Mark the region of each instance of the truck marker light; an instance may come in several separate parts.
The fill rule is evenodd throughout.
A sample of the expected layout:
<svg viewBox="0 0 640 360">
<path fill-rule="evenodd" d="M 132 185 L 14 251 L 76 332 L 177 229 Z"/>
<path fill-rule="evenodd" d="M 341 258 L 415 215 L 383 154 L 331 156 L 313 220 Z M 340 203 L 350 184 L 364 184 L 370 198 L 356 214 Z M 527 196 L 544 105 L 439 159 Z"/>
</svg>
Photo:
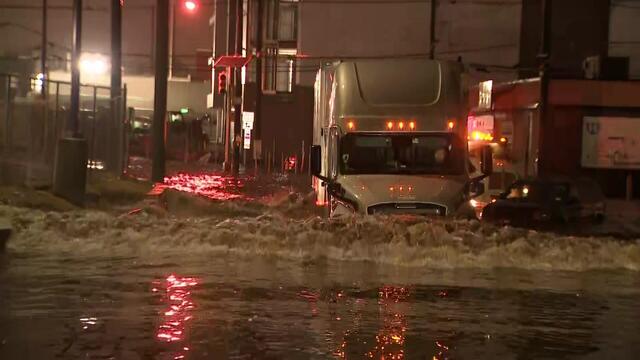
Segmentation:
<svg viewBox="0 0 640 360">
<path fill-rule="evenodd" d="M 387 121 L 387 129 L 392 130 L 393 128 L 393 122 L 389 121 L 388 123 Z"/>
<path fill-rule="evenodd" d="M 504 137 L 501 137 L 500 140 L 501 143 L 506 143 L 507 141 L 508 140 Z"/>
<path fill-rule="evenodd" d="M 411 130 L 415 130 L 416 125 L 414 121 L 410 121 L 412 122 L 409 122 L 409 127 Z"/>
<path fill-rule="evenodd" d="M 403 123 L 402 121 L 398 123 L 398 126 L 400 130 L 403 130 L 405 125 L 404 122 Z"/>
<path fill-rule="evenodd" d="M 455 126 L 455 122 L 453 121 L 449 121 L 448 124 L 448 128 L 449 130 L 453 130 L 453 129 Z"/>
<path fill-rule="evenodd" d="M 354 130 L 355 126 L 355 125 L 354 121 L 349 121 L 347 124 L 348 129 L 350 130 Z"/>
<path fill-rule="evenodd" d="M 389 187 L 389 191 L 393 192 L 395 190 L 394 187 Z"/>
</svg>

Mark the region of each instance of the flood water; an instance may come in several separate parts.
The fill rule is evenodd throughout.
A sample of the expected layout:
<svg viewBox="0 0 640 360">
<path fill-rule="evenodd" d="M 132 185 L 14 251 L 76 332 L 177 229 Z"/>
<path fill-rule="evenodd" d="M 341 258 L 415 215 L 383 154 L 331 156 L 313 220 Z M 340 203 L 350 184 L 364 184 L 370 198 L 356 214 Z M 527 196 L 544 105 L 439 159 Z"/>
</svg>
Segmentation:
<svg viewBox="0 0 640 360">
<path fill-rule="evenodd" d="M 359 220 L 340 225 L 318 220 L 294 220 L 273 216 L 227 220 L 221 218 L 177 219 L 138 215 L 124 218 L 103 213 L 51 214 L 0 206 L 0 215 L 8 216 L 18 228 L 6 254 L 0 256 L 0 359 L 319 359 L 346 358 L 405 359 L 586 358 L 635 359 L 640 351 L 640 244 L 606 239 L 553 238 L 543 234 L 476 229 L 472 223 L 402 225 L 391 219 Z"/>
</svg>

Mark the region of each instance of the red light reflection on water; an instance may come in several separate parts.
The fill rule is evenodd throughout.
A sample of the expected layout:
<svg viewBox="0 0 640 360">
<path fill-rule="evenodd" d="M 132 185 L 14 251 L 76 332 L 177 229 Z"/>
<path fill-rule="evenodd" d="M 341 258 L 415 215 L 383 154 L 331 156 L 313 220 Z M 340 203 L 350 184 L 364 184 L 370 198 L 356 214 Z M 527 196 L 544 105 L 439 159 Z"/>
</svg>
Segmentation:
<svg viewBox="0 0 640 360">
<path fill-rule="evenodd" d="M 206 197 L 213 200 L 229 200 L 241 198 L 248 199 L 245 195 L 241 194 L 241 190 L 245 185 L 245 181 L 242 179 L 220 175 L 210 174 L 191 174 L 181 173 L 173 176 L 165 177 L 163 184 L 157 184 L 151 192 L 151 194 L 159 194 L 166 189 L 172 189 L 197 195 Z"/>
<path fill-rule="evenodd" d="M 380 309 L 383 323 L 381 328 L 376 336 L 376 343 L 372 349 L 364 355 L 370 358 L 378 358 L 382 360 L 400 360 L 405 358 L 404 348 L 407 329 L 407 322 L 404 314 L 400 312 L 397 304 L 406 300 L 410 295 L 409 291 L 406 287 L 389 286 L 385 286 L 379 289 L 379 298 L 378 302 Z"/>
<path fill-rule="evenodd" d="M 192 311 L 196 308 L 191 296 L 191 290 L 200 283 L 197 278 L 189 277 L 178 277 L 174 275 L 170 275 L 165 279 L 163 283 L 152 289 L 153 292 L 159 292 L 158 287 L 164 287 L 165 293 L 165 300 L 167 307 L 161 314 L 162 322 L 159 326 L 155 337 L 160 341 L 168 343 L 180 342 L 185 340 L 186 324 L 193 318 Z M 184 345 L 174 357 L 174 359 L 183 359 L 190 348 Z"/>
</svg>

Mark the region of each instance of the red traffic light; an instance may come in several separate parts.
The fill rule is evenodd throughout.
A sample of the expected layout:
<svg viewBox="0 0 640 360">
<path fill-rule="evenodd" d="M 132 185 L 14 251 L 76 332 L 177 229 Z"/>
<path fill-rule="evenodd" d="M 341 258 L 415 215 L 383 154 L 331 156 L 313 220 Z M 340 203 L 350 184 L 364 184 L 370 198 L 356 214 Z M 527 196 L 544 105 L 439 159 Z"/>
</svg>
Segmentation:
<svg viewBox="0 0 640 360">
<path fill-rule="evenodd" d="M 218 93 L 220 94 L 224 94 L 226 93 L 227 85 L 227 77 L 226 73 L 222 72 L 218 74 Z"/>
<path fill-rule="evenodd" d="M 184 8 L 188 11 L 190 12 L 194 12 L 198 7 L 198 3 L 194 0 L 185 0 L 183 3 Z"/>
</svg>

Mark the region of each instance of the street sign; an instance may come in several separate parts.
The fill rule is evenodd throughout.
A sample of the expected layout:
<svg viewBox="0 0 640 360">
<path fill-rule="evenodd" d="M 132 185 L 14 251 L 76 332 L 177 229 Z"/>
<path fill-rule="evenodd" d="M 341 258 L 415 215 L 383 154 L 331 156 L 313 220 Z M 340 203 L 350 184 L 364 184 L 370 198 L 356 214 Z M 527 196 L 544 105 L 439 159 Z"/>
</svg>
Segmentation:
<svg viewBox="0 0 640 360">
<path fill-rule="evenodd" d="M 245 150 L 249 150 L 251 147 L 251 130 L 245 129 L 244 132 L 244 148 Z"/>
<path fill-rule="evenodd" d="M 242 115 L 242 127 L 246 132 L 246 130 L 250 131 L 253 130 L 254 118 L 254 113 L 252 112 L 243 112 Z"/>
</svg>

